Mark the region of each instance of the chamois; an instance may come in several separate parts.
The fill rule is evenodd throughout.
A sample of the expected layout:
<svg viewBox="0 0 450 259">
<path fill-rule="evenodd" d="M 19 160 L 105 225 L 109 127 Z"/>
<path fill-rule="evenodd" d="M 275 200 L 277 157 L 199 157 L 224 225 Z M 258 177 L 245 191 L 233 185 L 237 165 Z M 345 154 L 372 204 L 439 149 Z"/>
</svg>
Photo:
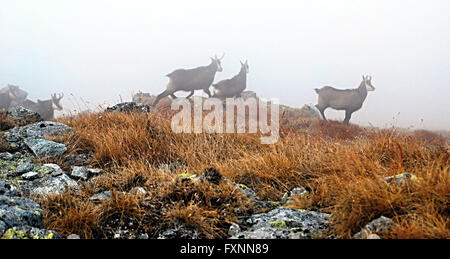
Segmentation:
<svg viewBox="0 0 450 259">
<path fill-rule="evenodd" d="M 8 110 L 12 101 L 17 97 L 15 89 L 13 85 L 8 85 L 6 89 L 4 91 L 0 92 L 0 110 L 2 110 L 2 109 L 6 111 Z"/>
<path fill-rule="evenodd" d="M 371 84 L 372 77 L 367 76 L 363 76 L 363 80 L 360 85 L 357 89 L 350 89 L 342 90 L 327 86 L 320 89 L 315 89 L 318 95 L 318 104 L 314 106 L 319 110 L 324 120 L 326 120 L 325 113 L 324 113 L 327 108 L 330 107 L 336 110 L 345 110 L 345 116 L 344 123 L 347 124 L 349 123 L 352 113 L 358 110 L 362 107 L 363 103 L 367 97 L 368 91 L 374 91 L 375 87 Z"/>
<path fill-rule="evenodd" d="M 43 100 L 38 100 L 37 103 L 32 101 L 28 99 L 23 102 L 22 106 L 37 113 L 45 120 L 49 120 L 54 118 L 54 111 L 56 110 L 60 111 L 64 109 L 63 108 L 60 103 L 60 100 L 65 96 L 61 93 L 58 97 L 56 94 L 52 94 L 54 95 L 51 95 L 51 99 L 42 101 Z"/>
<path fill-rule="evenodd" d="M 190 94 L 186 98 L 191 97 L 194 93 L 195 90 L 202 90 L 207 93 L 210 98 L 211 94 L 209 88 L 213 82 L 216 72 L 222 72 L 221 60 L 223 59 L 224 55 L 218 59 L 216 55 L 213 59 L 211 56 L 211 64 L 207 66 L 199 67 L 192 69 L 179 69 L 165 76 L 169 77 L 169 81 L 164 92 L 158 95 L 153 103 L 153 108 L 163 98 L 170 95 L 174 99 L 178 98 L 173 94 L 178 91 L 190 91 Z"/>
<path fill-rule="evenodd" d="M 222 99 L 236 97 L 241 97 L 241 93 L 246 89 L 247 77 L 248 72 L 249 74 L 249 69 L 248 60 L 244 63 L 240 60 L 241 66 L 241 70 L 237 75 L 230 79 L 223 80 L 213 85 L 215 89 L 213 97 L 221 98 Z"/>
</svg>

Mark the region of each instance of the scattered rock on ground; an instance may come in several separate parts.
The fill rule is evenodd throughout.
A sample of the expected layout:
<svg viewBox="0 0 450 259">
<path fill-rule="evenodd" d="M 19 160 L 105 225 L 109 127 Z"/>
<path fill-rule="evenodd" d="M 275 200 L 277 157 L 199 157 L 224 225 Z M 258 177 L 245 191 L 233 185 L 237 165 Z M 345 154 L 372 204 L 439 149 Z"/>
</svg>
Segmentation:
<svg viewBox="0 0 450 259">
<path fill-rule="evenodd" d="M 420 180 L 416 175 L 408 173 L 402 173 L 404 174 L 394 175 L 396 176 L 387 177 L 383 178 L 384 181 L 389 184 L 393 183 L 397 185 L 404 185 L 410 182 L 414 182 L 419 183 L 420 181 Z"/>
<path fill-rule="evenodd" d="M 54 157 L 63 155 L 67 150 L 66 146 L 63 144 L 57 143 L 53 141 L 44 140 L 44 139 L 27 138 L 24 142 L 28 146 L 35 156 L 39 158 Z"/>
<path fill-rule="evenodd" d="M 59 238 L 59 236 L 56 232 L 43 229 L 42 222 L 42 210 L 36 202 L 26 198 L 20 197 L 19 193 L 13 185 L 7 182 L 0 180 L 0 237 L 3 239 L 14 239 L 18 238 L 22 239 L 27 238 Z"/>
<path fill-rule="evenodd" d="M 382 216 L 381 217 L 372 221 L 362 228 L 362 230 L 354 235 L 352 238 L 357 239 L 367 239 L 372 234 L 381 234 L 385 233 L 390 230 L 391 227 L 395 224 L 393 220 L 389 218 Z"/>
<path fill-rule="evenodd" d="M 8 116 L 18 125 L 25 125 L 40 122 L 43 120 L 39 114 L 23 107 L 20 106 L 10 112 L 8 112 Z"/>
<path fill-rule="evenodd" d="M 235 234 L 230 238 L 247 239 L 301 239 L 322 238 L 325 231 L 328 227 L 330 215 L 328 214 L 309 211 L 296 210 L 288 208 L 277 208 L 267 213 L 257 214 L 252 216 L 246 220 L 246 224 L 249 225 L 249 229 L 245 231 Z"/>
<path fill-rule="evenodd" d="M 139 103 L 131 102 L 123 102 L 125 103 L 120 103 L 116 105 L 109 107 L 108 107 L 106 111 L 111 112 L 133 112 L 135 111 L 147 113 L 151 111 L 151 107 L 148 105 Z"/>
</svg>

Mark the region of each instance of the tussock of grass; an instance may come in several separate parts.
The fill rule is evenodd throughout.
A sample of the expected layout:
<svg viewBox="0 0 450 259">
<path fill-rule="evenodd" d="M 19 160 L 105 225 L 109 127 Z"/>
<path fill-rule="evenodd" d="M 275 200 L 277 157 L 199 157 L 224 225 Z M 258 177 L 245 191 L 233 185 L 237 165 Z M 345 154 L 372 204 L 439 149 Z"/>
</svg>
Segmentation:
<svg viewBox="0 0 450 259">
<path fill-rule="evenodd" d="M 88 149 L 93 155 L 92 166 L 102 167 L 106 172 L 91 184 L 84 184 L 79 193 L 58 195 L 41 201 L 43 207 L 46 228 L 57 230 L 63 235 L 75 233 L 85 237 L 108 237 L 106 232 L 124 221 L 132 221 L 136 229 L 156 238 L 166 227 L 183 225 L 198 230 L 205 238 L 225 238 L 229 225 L 240 216 L 252 213 L 251 202 L 237 190 L 231 182 L 222 182 L 217 185 L 201 181 L 185 181 L 178 178 L 179 173 L 202 174 L 205 168 L 213 167 L 229 180 L 250 187 L 263 199 L 280 200 L 284 192 L 296 187 L 308 187 L 313 191 L 308 195 L 297 199 L 290 205 L 294 208 L 317 210 L 332 213 L 331 232 L 341 238 L 349 238 L 371 220 L 384 216 L 393 218 L 398 225 L 382 237 L 389 238 L 449 238 L 449 195 L 450 191 L 449 154 L 448 144 L 436 135 L 422 132 L 404 133 L 393 130 L 367 130 L 354 125 L 347 126 L 341 123 L 316 120 L 282 118 L 281 139 L 275 145 L 261 145 L 257 135 L 245 134 L 174 134 L 170 127 L 170 113 L 160 106 L 160 112 L 152 114 L 93 113 L 59 119 L 76 130 L 62 139 L 68 147 L 70 153 Z M 416 175 L 421 180 L 400 186 L 386 184 L 382 178 L 406 172 Z M 96 204 L 88 199 L 92 195 L 106 190 L 115 190 L 126 194 L 113 196 L 113 200 Z M 173 172 L 158 169 L 160 163 L 180 162 L 184 164 Z M 129 193 L 135 187 L 142 187 L 148 192 L 144 195 Z"/>
</svg>

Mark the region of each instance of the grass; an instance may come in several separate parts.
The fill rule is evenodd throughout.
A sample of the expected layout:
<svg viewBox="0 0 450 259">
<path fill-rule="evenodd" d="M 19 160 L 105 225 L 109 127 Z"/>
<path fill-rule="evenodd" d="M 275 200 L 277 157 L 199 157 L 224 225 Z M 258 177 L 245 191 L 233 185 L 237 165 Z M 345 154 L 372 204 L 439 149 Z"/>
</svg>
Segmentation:
<svg viewBox="0 0 450 259">
<path fill-rule="evenodd" d="M 174 134 L 170 127 L 170 111 L 161 107 L 157 114 L 92 113 L 58 119 L 75 128 L 74 132 L 60 139 L 68 146 L 69 154 L 87 150 L 92 153 L 91 166 L 101 167 L 106 172 L 91 184 L 84 184 L 78 193 L 65 193 L 40 200 L 44 213 L 44 227 L 57 231 L 64 236 L 74 233 L 84 238 L 104 238 L 111 237 L 112 230 L 131 223 L 137 235 L 144 232 L 155 239 L 167 227 L 182 226 L 195 230 L 200 238 L 226 238 L 229 225 L 240 217 L 254 213 L 251 202 L 237 190 L 231 182 L 221 182 L 217 185 L 204 181 L 185 181 L 178 178 L 180 174 L 202 174 L 205 169 L 213 167 L 229 180 L 252 188 L 261 199 L 280 200 L 284 193 L 296 187 L 308 187 L 312 190 L 310 194 L 296 199 L 290 206 L 297 209 L 316 210 L 333 214 L 330 232 L 339 238 L 349 238 L 366 224 L 382 215 L 393 219 L 398 224 L 388 233 L 383 234 L 382 238 L 450 238 L 449 221 L 450 180 L 448 143 L 439 135 L 429 132 L 399 132 L 394 129 L 386 130 L 366 129 L 353 125 L 310 119 L 281 117 L 280 141 L 273 145 L 261 145 L 258 134 Z M 382 181 L 383 177 L 391 176 L 407 172 L 415 175 L 421 180 L 400 186 L 389 185 Z M 107 190 L 119 191 L 123 194 L 114 194 L 111 200 L 98 203 L 88 200 L 92 195 Z M 181 162 L 174 172 L 157 169 L 161 163 Z M 146 194 L 134 194 L 130 192 L 135 187 L 145 188 Z"/>
</svg>

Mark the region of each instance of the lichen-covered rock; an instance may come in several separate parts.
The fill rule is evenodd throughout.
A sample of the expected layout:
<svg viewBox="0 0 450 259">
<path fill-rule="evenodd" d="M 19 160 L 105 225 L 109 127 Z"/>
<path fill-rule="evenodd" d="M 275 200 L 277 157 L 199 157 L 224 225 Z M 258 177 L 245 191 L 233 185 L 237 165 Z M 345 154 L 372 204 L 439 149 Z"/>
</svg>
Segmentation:
<svg viewBox="0 0 450 259">
<path fill-rule="evenodd" d="M 404 185 L 408 183 L 420 183 L 420 180 L 416 175 L 408 173 L 405 173 L 397 175 L 394 176 L 382 178 L 384 179 L 382 180 L 389 184 L 402 185 Z"/>
<path fill-rule="evenodd" d="M 67 150 L 66 146 L 63 144 L 57 143 L 55 142 L 42 139 L 28 138 L 24 141 L 27 146 L 28 146 L 35 156 L 39 158 L 54 157 L 63 155 Z"/>
<path fill-rule="evenodd" d="M 287 203 L 295 197 L 297 196 L 301 196 L 300 197 L 308 194 L 309 192 L 304 188 L 295 188 L 290 191 L 285 193 L 282 198 L 281 202 L 283 203 Z"/>
<path fill-rule="evenodd" d="M 26 125 L 34 123 L 40 122 L 43 120 L 39 114 L 23 107 L 19 105 L 19 107 L 8 113 L 8 114 L 13 121 L 18 125 Z"/>
<path fill-rule="evenodd" d="M 372 234 L 383 234 L 388 232 L 395 223 L 392 219 L 382 216 L 381 217 L 376 219 L 372 221 L 362 228 L 362 230 L 354 235 L 352 238 L 357 239 L 366 239 Z"/>
<path fill-rule="evenodd" d="M 27 125 L 26 126 L 16 127 L 8 131 L 15 134 L 15 135 L 25 139 L 28 138 L 45 138 L 57 136 L 61 136 L 68 133 L 74 129 L 64 124 L 56 122 L 48 121 L 39 122 Z"/>
<path fill-rule="evenodd" d="M 84 181 L 88 180 L 89 175 L 89 171 L 84 167 L 80 166 L 72 166 L 71 169 L 72 170 L 70 176 L 75 179 L 80 180 L 84 180 Z"/>
<path fill-rule="evenodd" d="M 42 229 L 31 227 L 23 227 L 19 228 L 15 227 L 7 230 L 5 232 L 1 237 L 1 239 L 60 239 L 60 237 L 57 232 L 44 229 Z"/>
<path fill-rule="evenodd" d="M 77 182 L 73 180 L 63 172 L 61 175 L 55 177 L 50 175 L 43 178 L 38 179 L 32 182 L 31 186 L 28 187 L 32 195 L 45 196 L 51 194 L 59 194 L 63 192 L 68 188 L 77 188 L 78 186 Z"/>
<path fill-rule="evenodd" d="M 18 196 L 20 195 L 16 188 L 10 183 L 0 180 L 0 236 L 2 239 L 29 238 L 48 238 L 51 232 L 51 237 L 59 237 L 55 232 L 42 229 L 42 210 L 38 204 L 29 199 Z"/>
<path fill-rule="evenodd" d="M 232 238 L 245 239 L 302 239 L 321 238 L 325 231 L 328 227 L 330 215 L 328 214 L 309 211 L 296 210 L 288 208 L 277 208 L 267 213 L 257 214 L 252 216 L 246 220 L 246 224 L 249 225 L 249 229 L 245 231 L 233 235 Z"/>
<path fill-rule="evenodd" d="M 30 180 L 28 181 L 34 180 L 40 177 L 38 172 L 29 172 L 21 175 L 21 179 L 26 180 Z"/>
<path fill-rule="evenodd" d="M 116 105 L 109 107 L 108 107 L 106 111 L 111 112 L 133 112 L 137 111 L 138 112 L 142 112 L 147 113 L 151 111 L 151 107 L 148 105 L 139 103 L 131 102 L 123 102 L 125 103 L 120 103 Z"/>
</svg>

